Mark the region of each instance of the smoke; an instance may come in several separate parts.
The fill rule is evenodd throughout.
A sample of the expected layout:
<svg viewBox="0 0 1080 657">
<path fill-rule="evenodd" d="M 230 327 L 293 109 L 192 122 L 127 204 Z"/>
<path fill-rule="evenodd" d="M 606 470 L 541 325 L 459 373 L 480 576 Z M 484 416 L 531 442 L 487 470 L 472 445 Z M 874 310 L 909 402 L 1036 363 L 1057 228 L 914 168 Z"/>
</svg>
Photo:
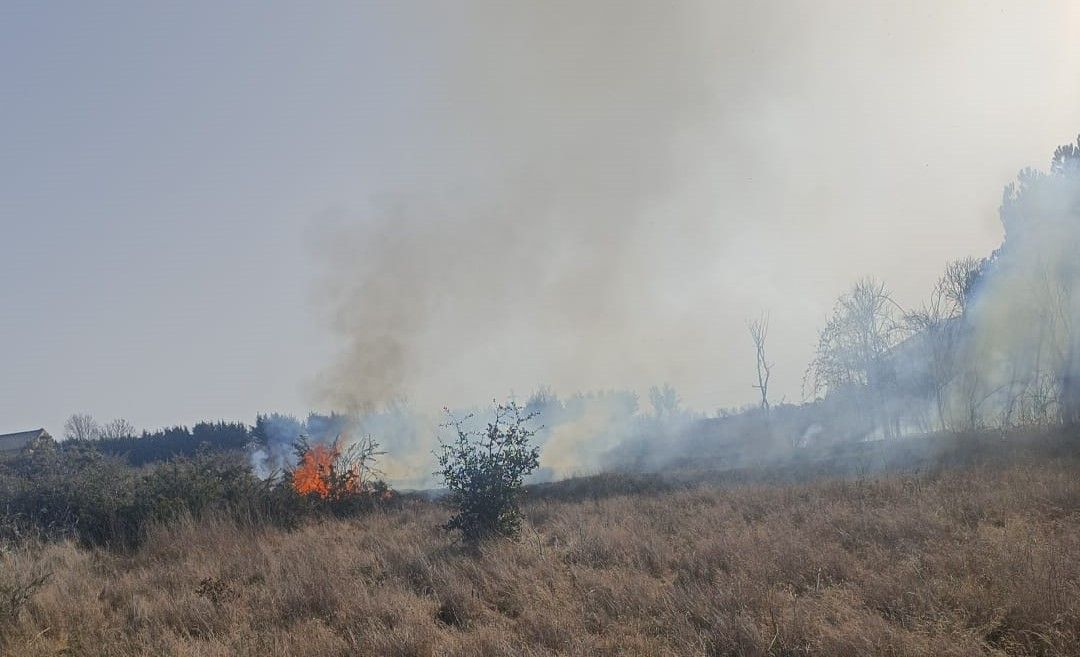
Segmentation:
<svg viewBox="0 0 1080 657">
<path fill-rule="evenodd" d="M 563 400 L 546 387 L 535 392 L 523 405 L 523 412 L 531 418 L 526 426 L 535 431 L 534 441 L 541 447 L 540 468 L 530 480 L 538 482 L 618 468 L 658 468 L 683 456 L 687 447 L 682 440 L 701 430 L 700 416 L 677 407 L 671 387 L 654 388 L 652 411 L 640 410 L 636 394 L 627 390 L 574 394 Z M 467 431 L 480 431 L 493 417 L 494 408 L 464 407 L 432 414 L 400 401 L 381 408 L 325 415 L 312 412 L 303 420 L 284 414 L 267 414 L 256 417 L 251 463 L 258 476 L 267 478 L 290 470 L 297 462 L 296 445 L 301 438 L 313 444 L 341 443 L 344 447 L 368 435 L 385 450 L 374 465 L 397 488 L 432 488 L 442 483 L 433 475 L 436 465 L 433 453 L 442 441 L 452 441 L 455 424 Z"/>
<path fill-rule="evenodd" d="M 846 397 L 871 424 L 854 433 L 890 435 L 939 429 L 954 430 L 1004 429 L 1080 421 L 1080 267 L 1075 256 L 1080 250 L 1080 141 L 1057 149 L 1046 172 L 1025 168 L 1005 190 L 999 214 L 1005 233 L 1003 244 L 985 259 L 965 259 L 951 262 L 924 307 L 902 319 L 883 285 L 860 283 L 838 303 L 838 312 L 822 332 L 822 348 L 810 371 L 815 380 L 827 379 L 830 398 Z M 852 303 L 861 293 L 865 303 Z"/>
<path fill-rule="evenodd" d="M 431 454 L 439 439 L 440 419 L 418 411 L 403 403 L 395 403 L 376 411 L 324 415 L 312 412 L 304 421 L 282 413 L 257 416 L 254 432 L 255 446 L 251 454 L 251 462 L 256 473 L 264 478 L 285 472 L 297 464 L 295 448 L 301 438 L 316 444 L 331 444 L 337 441 L 345 447 L 368 435 L 386 449 L 386 453 L 379 455 L 375 465 L 384 477 L 398 487 L 411 488 L 429 487 L 435 484 L 431 476 L 434 464 Z"/>
<path fill-rule="evenodd" d="M 590 403 L 581 403 L 577 411 L 559 418 L 547 426 L 545 431 L 541 464 L 553 478 L 563 478 L 576 475 L 589 474 L 607 465 L 608 452 L 628 437 L 627 430 L 633 415 L 623 412 L 621 407 L 610 403 L 603 398 Z M 551 417 L 551 405 L 542 417 Z"/>
<path fill-rule="evenodd" d="M 1079 60 L 1064 27 L 1069 17 L 1047 9 L 1001 17 L 994 8 L 874 9 L 862 3 L 599 2 L 468 2 L 402 15 L 407 31 L 387 60 L 406 73 L 401 83 L 414 108 L 399 120 L 383 169 L 364 179 L 365 204 L 327 212 L 312 227 L 312 250 L 320 268 L 318 309 L 337 336 L 339 351 L 311 388 L 314 406 L 364 415 L 405 398 L 423 421 L 404 429 L 403 469 L 430 452 L 432 418 L 427 409 L 468 405 L 545 383 L 557 391 L 643 389 L 657 381 L 672 381 L 699 406 L 740 403 L 751 393 L 753 354 L 743 321 L 768 308 L 774 320 L 770 357 L 777 361 L 775 395 L 797 400 L 802 367 L 810 358 L 817 326 L 842 287 L 872 269 L 913 300 L 947 258 L 989 248 L 997 238 L 981 211 L 993 205 L 968 199 L 991 194 L 1004 173 L 1026 159 L 1029 145 L 1001 127 L 1046 104 L 1025 100 L 1063 91 L 1061 68 L 1038 72 L 1038 62 Z M 563 474 L 598 464 L 631 429 L 597 403 L 572 420 L 551 424 L 546 467 Z M 1016 80 L 1024 89 L 1002 90 L 1002 79 Z M 1051 122 L 1043 122 L 1036 143 L 1045 143 Z M 962 170 L 963 182 L 941 182 Z M 1060 104 L 1077 107 L 1075 93 Z"/>
<path fill-rule="evenodd" d="M 317 253 L 327 269 L 321 296 L 346 347 L 318 384 L 318 401 L 335 408 L 358 408 L 420 393 L 436 404 L 472 402 L 536 383 L 618 385 L 634 379 L 652 344 L 670 338 L 669 329 L 639 322 L 643 303 L 669 314 L 680 303 L 671 274 L 671 253 L 704 236 L 700 217 L 682 218 L 664 210 L 685 172 L 697 169 L 711 97 L 701 81 L 714 77 L 699 9 L 643 3 L 601 3 L 574 5 L 527 3 L 470 5 L 464 20 L 479 39 L 453 45 L 447 54 L 441 135 L 425 154 L 446 168 L 418 187 L 387 193 L 363 214 L 362 221 L 323 224 Z"/>
<path fill-rule="evenodd" d="M 1006 235 L 1002 245 L 992 256 L 978 284 L 965 321 L 972 331 L 963 355 L 966 367 L 958 373 L 950 409 L 955 421 L 1003 426 L 1080 420 L 1080 404 L 1080 265 L 1076 259 L 1080 249 L 1080 138 L 1076 144 L 1057 149 L 1047 172 L 1025 169 L 1005 191 L 1000 212 Z"/>
</svg>

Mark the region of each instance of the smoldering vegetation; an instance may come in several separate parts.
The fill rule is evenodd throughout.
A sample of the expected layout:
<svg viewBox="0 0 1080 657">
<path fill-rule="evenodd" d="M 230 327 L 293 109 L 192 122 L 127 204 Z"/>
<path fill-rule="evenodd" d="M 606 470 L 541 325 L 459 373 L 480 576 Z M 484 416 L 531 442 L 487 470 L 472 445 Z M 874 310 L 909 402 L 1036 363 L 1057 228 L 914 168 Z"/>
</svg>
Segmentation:
<svg viewBox="0 0 1080 657">
<path fill-rule="evenodd" d="M 703 416 L 681 407 L 676 392 L 669 386 L 652 388 L 649 404 L 643 408 L 637 395 L 630 391 L 609 391 L 578 393 L 562 399 L 549 388 L 542 388 L 522 402 L 523 411 L 536 419 L 535 443 L 542 447 L 541 469 L 533 476 L 533 481 L 544 481 L 616 468 L 637 470 L 659 467 L 673 459 L 675 452 L 684 448 L 680 437 L 698 432 Z M 252 430 L 251 459 L 256 471 L 267 477 L 294 465 L 293 445 L 301 435 L 317 442 L 331 442 L 339 438 L 347 442 L 362 436 L 375 436 L 387 450 L 381 465 L 389 480 L 403 488 L 427 488 L 435 484 L 430 474 L 434 467 L 433 452 L 449 434 L 448 422 L 459 418 L 467 428 L 477 428 L 490 419 L 490 410 L 481 406 L 444 410 L 438 413 L 425 412 L 411 404 L 401 401 L 376 410 L 349 413 L 311 414 L 303 420 L 279 413 L 258 416 Z M 636 450 L 632 457 L 619 456 L 619 452 L 631 446 Z"/>
</svg>

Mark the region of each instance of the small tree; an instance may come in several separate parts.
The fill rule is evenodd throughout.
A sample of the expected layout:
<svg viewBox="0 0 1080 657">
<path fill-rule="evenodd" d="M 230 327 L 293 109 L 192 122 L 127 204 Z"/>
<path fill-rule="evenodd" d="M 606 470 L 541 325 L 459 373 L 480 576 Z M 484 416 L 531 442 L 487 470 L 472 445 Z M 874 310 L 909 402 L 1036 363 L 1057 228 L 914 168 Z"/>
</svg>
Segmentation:
<svg viewBox="0 0 1080 657">
<path fill-rule="evenodd" d="M 813 394 L 846 392 L 874 423 L 882 429 L 886 438 L 898 434 L 896 421 L 889 409 L 889 400 L 895 393 L 895 369 L 889 353 L 908 336 L 904 310 L 894 301 L 884 284 L 866 277 L 839 298 L 831 316 L 820 332 L 817 350 L 804 378 L 804 390 Z"/>
<path fill-rule="evenodd" d="M 513 536 L 520 530 L 522 515 L 519 506 L 524 478 L 538 467 L 540 448 L 531 443 L 536 431 L 528 426 L 537 413 L 526 413 L 513 401 L 505 405 L 496 404 L 494 418 L 483 430 L 469 430 L 466 425 L 473 415 L 455 418 L 446 410 L 450 419 L 446 426 L 455 430 L 456 438 L 451 442 L 442 444 L 436 454 L 440 468 L 435 474 L 441 477 L 449 493 L 449 501 L 458 511 L 447 524 L 447 529 L 460 530 L 467 541 L 473 542 L 492 535 Z"/>
<path fill-rule="evenodd" d="M 65 437 L 71 440 L 95 440 L 101 438 L 101 427 L 91 415 L 87 414 L 72 414 L 65 423 L 64 429 Z"/>
<path fill-rule="evenodd" d="M 970 257 L 949 262 L 934 288 L 928 301 L 920 308 L 907 314 L 904 319 L 908 332 L 916 339 L 919 364 L 913 369 L 917 374 L 913 382 L 916 394 L 928 396 L 934 403 L 939 425 L 942 430 L 950 429 L 952 421 L 949 396 L 950 388 L 958 387 L 971 393 L 970 384 L 973 373 L 968 371 L 963 352 L 966 326 L 962 320 L 984 270 L 987 261 Z"/>
<path fill-rule="evenodd" d="M 764 314 L 758 318 L 748 322 L 748 329 L 755 347 L 757 382 L 753 387 L 758 390 L 761 396 L 761 409 L 768 414 L 770 406 L 768 399 L 768 387 L 771 374 L 772 365 L 766 358 L 765 344 L 768 331 L 768 317 Z"/>
<path fill-rule="evenodd" d="M 136 436 L 136 430 L 134 426 L 124 418 L 117 418 L 101 426 L 98 431 L 100 438 L 105 440 L 130 438 Z"/>
</svg>

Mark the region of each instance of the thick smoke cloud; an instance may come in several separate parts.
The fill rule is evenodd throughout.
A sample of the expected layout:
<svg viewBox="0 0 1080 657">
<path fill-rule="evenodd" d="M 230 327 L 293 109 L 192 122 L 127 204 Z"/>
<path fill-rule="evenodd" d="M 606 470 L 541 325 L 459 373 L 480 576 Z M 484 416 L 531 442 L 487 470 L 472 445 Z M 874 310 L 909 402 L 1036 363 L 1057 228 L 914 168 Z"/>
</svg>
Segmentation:
<svg viewBox="0 0 1080 657">
<path fill-rule="evenodd" d="M 1015 183 L 1006 188 L 1000 213 L 1006 238 L 988 262 L 965 320 L 970 335 L 963 348 L 964 367 L 957 372 L 952 387 L 950 410 L 954 424 L 1005 426 L 1080 420 L 1080 266 L 1076 257 L 1080 250 L 1080 140 L 1059 148 L 1046 170 L 1025 169 Z"/>
<path fill-rule="evenodd" d="M 988 252 L 999 239 L 993 211 L 997 191 L 1014 170 L 1061 139 L 1061 121 L 1031 122 L 1037 98 L 1056 97 L 1063 106 L 1080 107 L 1080 92 L 1062 92 L 1063 71 L 1080 58 L 1067 36 L 1068 10 L 1051 4 L 1001 13 L 995 8 L 873 8 L 861 3 L 677 3 L 603 2 L 473 2 L 401 15 L 401 27 L 440 36 L 419 46 L 404 36 L 397 52 L 405 69 L 421 71 L 402 84 L 417 103 L 385 172 L 371 176 L 369 204 L 328 213 L 313 228 L 313 251 L 320 266 L 319 307 L 339 338 L 340 352 L 312 387 L 317 407 L 366 410 L 407 397 L 418 409 L 470 404 L 549 383 L 556 391 L 633 388 L 670 380 L 699 409 L 749 401 L 753 359 L 743 321 L 770 310 L 777 397 L 798 398 L 799 380 L 825 313 L 849 282 L 870 272 L 891 282 L 902 302 L 920 298 L 948 258 Z M 550 437 L 555 445 L 584 445 L 582 435 L 563 427 Z M 581 417 L 582 426 L 603 423 L 603 411 L 595 407 Z M 1023 122 L 1023 138 L 1000 127 Z M 562 455 L 554 462 L 565 472 L 575 461 Z"/>
<path fill-rule="evenodd" d="M 680 305 L 677 276 L 694 276 L 692 261 L 671 272 L 671 254 L 703 236 L 701 222 L 663 211 L 667 198 L 676 193 L 680 172 L 698 168 L 700 156 L 688 144 L 703 144 L 710 90 L 702 82 L 713 77 L 705 36 L 698 33 L 699 12 L 647 3 L 594 3 L 583 11 L 529 4 L 480 6 L 467 18 L 479 41 L 455 45 L 446 73 L 450 88 L 443 137 L 432 144 L 431 156 L 447 167 L 424 186 L 392 193 L 376 204 L 359 224 L 328 231 L 322 254 L 330 268 L 325 291 L 336 329 L 347 338 L 342 358 L 320 383 L 324 400 L 337 407 L 354 407 L 430 390 L 437 381 L 452 399 L 462 388 L 484 400 L 515 385 L 625 382 L 649 355 L 649 342 L 668 338 L 669 328 L 639 322 L 645 305 L 663 314 Z M 449 147 L 449 160 L 437 151 Z"/>
</svg>

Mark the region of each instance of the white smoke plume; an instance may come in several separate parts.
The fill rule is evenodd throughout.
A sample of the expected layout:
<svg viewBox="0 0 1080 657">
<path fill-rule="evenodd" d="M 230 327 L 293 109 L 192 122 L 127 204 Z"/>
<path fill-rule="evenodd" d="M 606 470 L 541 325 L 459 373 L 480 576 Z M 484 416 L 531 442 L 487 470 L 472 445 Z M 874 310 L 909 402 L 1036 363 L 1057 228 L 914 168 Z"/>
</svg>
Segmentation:
<svg viewBox="0 0 1080 657">
<path fill-rule="evenodd" d="M 963 353 L 964 365 L 956 374 L 950 408 L 953 424 L 1004 426 L 1080 420 L 1080 261 L 1076 258 L 1080 250 L 1080 140 L 1057 149 L 1047 171 L 1024 169 L 1016 182 L 1006 188 L 1000 213 L 1005 232 L 1003 244 L 992 256 L 975 288 L 975 295 L 965 321 L 971 332 Z"/>
</svg>

